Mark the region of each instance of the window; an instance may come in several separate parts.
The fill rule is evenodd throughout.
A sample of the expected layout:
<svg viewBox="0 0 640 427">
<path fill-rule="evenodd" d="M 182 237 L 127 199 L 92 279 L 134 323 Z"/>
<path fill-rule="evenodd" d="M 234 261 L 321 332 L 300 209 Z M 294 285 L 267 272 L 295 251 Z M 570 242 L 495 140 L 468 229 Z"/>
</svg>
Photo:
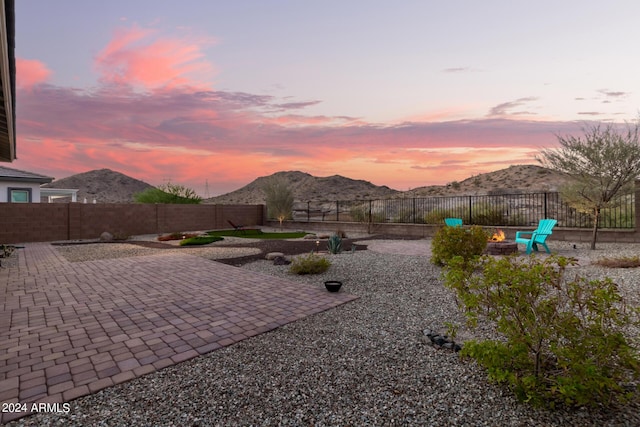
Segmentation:
<svg viewBox="0 0 640 427">
<path fill-rule="evenodd" d="M 31 189 L 27 188 L 9 188 L 9 201 L 13 203 L 27 203 L 31 202 Z"/>
</svg>

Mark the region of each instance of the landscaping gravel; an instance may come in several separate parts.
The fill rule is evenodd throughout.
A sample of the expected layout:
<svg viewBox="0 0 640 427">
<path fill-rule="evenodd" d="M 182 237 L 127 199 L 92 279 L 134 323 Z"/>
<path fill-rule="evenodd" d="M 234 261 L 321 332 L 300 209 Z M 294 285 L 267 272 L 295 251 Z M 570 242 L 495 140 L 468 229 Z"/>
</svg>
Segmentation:
<svg viewBox="0 0 640 427">
<path fill-rule="evenodd" d="M 406 255 L 390 253 L 376 252 L 376 240 L 367 242 L 370 250 L 328 255 L 332 265 L 326 273 L 313 276 L 291 276 L 285 267 L 266 261 L 254 261 L 241 267 L 282 277 L 313 286 L 323 287 L 323 280 L 341 280 L 344 284 L 341 291 L 360 296 L 357 300 L 197 358 L 73 401 L 68 415 L 38 414 L 13 422 L 9 425 L 120 426 L 347 426 L 453 425 L 460 426 L 598 426 L 605 425 L 640 426 L 640 406 L 638 401 L 623 407 L 597 410 L 553 411 L 538 410 L 517 402 L 508 389 L 488 382 L 485 372 L 469 360 L 461 360 L 456 352 L 435 349 L 422 331 L 426 329 L 445 331 L 447 322 L 463 323 L 463 317 L 457 310 L 452 293 L 441 285 L 439 268 L 430 264 L 427 255 Z M 600 244 L 597 252 L 590 252 L 583 243 L 574 248 L 572 243 L 554 242 L 554 249 L 580 259 L 582 266 L 573 270 L 593 277 L 612 276 L 621 286 L 621 291 L 638 304 L 639 269 L 605 269 L 587 263 L 602 256 L 633 255 L 640 253 L 640 246 Z M 491 335 L 487 327 L 478 331 L 459 330 L 460 338 Z"/>
</svg>

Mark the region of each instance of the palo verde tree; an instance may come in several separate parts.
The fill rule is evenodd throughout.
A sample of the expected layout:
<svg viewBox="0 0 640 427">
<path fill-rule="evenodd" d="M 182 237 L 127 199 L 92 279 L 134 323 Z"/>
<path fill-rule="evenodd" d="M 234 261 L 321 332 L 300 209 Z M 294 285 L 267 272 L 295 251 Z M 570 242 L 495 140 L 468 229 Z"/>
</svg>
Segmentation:
<svg viewBox="0 0 640 427">
<path fill-rule="evenodd" d="M 182 204 L 197 204 L 201 203 L 202 199 L 194 190 L 179 184 L 173 184 L 169 182 L 157 187 L 150 188 L 134 195 L 135 201 L 139 203 Z"/>
<path fill-rule="evenodd" d="M 639 121 L 634 124 L 627 124 L 625 129 L 615 124 L 590 124 L 583 128 L 584 135 L 580 137 L 570 136 L 557 136 L 560 147 L 553 149 L 543 149 L 537 159 L 543 166 L 570 175 L 570 182 L 561 189 L 562 198 L 578 210 L 590 214 L 593 221 L 593 230 L 591 244 L 591 250 L 595 249 L 601 209 L 615 207 L 617 196 L 630 192 L 636 179 L 640 174 L 640 158 Z"/>
<path fill-rule="evenodd" d="M 270 177 L 266 182 L 262 188 L 266 198 L 267 213 L 269 217 L 278 219 L 281 228 L 284 220 L 292 218 L 292 214 L 294 199 L 293 194 L 286 180 L 280 177 Z"/>
</svg>

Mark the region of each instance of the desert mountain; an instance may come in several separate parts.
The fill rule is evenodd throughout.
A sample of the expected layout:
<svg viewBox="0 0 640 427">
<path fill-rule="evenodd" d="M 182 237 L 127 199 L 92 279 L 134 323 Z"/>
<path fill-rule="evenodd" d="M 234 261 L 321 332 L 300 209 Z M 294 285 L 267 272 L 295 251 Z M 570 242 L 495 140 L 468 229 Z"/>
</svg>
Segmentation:
<svg viewBox="0 0 640 427">
<path fill-rule="evenodd" d="M 232 192 L 205 200 L 204 203 L 225 204 L 265 204 L 265 197 L 262 189 L 268 180 L 272 177 L 282 178 L 288 182 L 296 201 L 333 200 L 343 200 L 351 198 L 390 198 L 402 193 L 385 186 L 377 186 L 368 181 L 351 179 L 338 175 L 326 177 L 316 177 L 300 171 L 288 171 L 284 172 L 278 172 L 266 177 L 259 177 L 247 185 Z"/>
<path fill-rule="evenodd" d="M 142 181 L 109 169 L 98 169 L 70 176 L 45 185 L 42 187 L 73 189 L 78 189 L 77 198 L 78 202 L 83 202 L 85 198 L 89 204 L 95 199 L 97 203 L 134 203 L 134 194 L 141 192 L 153 186 Z M 59 199 L 62 201 L 69 201 L 71 200 Z"/>
<path fill-rule="evenodd" d="M 262 188 L 270 177 L 281 177 L 288 182 L 297 202 L 392 198 L 397 197 L 419 197 L 465 195 L 479 195 L 507 193 L 556 191 L 567 180 L 564 175 L 536 165 L 516 165 L 493 172 L 476 175 L 459 182 L 452 182 L 445 185 L 420 187 L 405 191 L 398 191 L 385 186 L 377 186 L 368 181 L 352 179 L 338 175 L 326 177 L 317 177 L 298 171 L 278 172 L 270 176 L 260 177 L 243 187 L 232 192 L 205 200 L 204 203 L 232 204 L 246 204 L 265 203 L 265 198 Z M 78 201 L 82 202 L 86 198 L 90 204 L 95 198 L 98 203 L 134 203 L 133 195 L 153 186 L 142 181 L 108 169 L 100 169 L 74 175 L 52 182 L 44 187 L 78 189 Z"/>
<path fill-rule="evenodd" d="M 377 186 L 367 181 L 350 179 L 337 175 L 326 177 L 317 177 L 298 171 L 278 172 L 270 176 L 258 178 L 249 184 L 232 192 L 205 200 L 205 203 L 229 204 L 264 203 L 265 199 L 262 187 L 271 176 L 281 177 L 288 181 L 293 192 L 295 201 L 323 201 L 404 197 L 419 197 L 465 195 L 484 195 L 488 194 L 557 191 L 559 186 L 567 180 L 563 174 L 535 165 L 515 165 L 508 168 L 471 177 L 459 182 L 452 182 L 445 185 L 439 185 L 420 187 L 405 191 L 397 191 L 385 186 Z"/>
<path fill-rule="evenodd" d="M 568 180 L 567 175 L 535 165 L 513 165 L 507 168 L 492 172 L 476 175 L 459 182 L 454 181 L 445 185 L 418 187 L 405 192 L 405 196 L 416 197 L 467 195 L 481 195 L 496 194 L 519 193 L 552 192 L 558 191 L 560 186 Z"/>
</svg>

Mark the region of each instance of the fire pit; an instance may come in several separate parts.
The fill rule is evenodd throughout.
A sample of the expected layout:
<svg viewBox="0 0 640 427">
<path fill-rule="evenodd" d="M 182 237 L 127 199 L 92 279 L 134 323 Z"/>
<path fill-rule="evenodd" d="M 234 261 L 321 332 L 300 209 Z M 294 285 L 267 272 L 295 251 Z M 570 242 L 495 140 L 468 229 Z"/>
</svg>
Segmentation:
<svg viewBox="0 0 640 427">
<path fill-rule="evenodd" d="M 518 253 L 517 243 L 505 239 L 505 235 L 503 231 L 497 229 L 497 232 L 492 235 L 488 242 L 487 246 L 485 250 L 485 254 L 492 255 L 508 255 Z"/>
</svg>

